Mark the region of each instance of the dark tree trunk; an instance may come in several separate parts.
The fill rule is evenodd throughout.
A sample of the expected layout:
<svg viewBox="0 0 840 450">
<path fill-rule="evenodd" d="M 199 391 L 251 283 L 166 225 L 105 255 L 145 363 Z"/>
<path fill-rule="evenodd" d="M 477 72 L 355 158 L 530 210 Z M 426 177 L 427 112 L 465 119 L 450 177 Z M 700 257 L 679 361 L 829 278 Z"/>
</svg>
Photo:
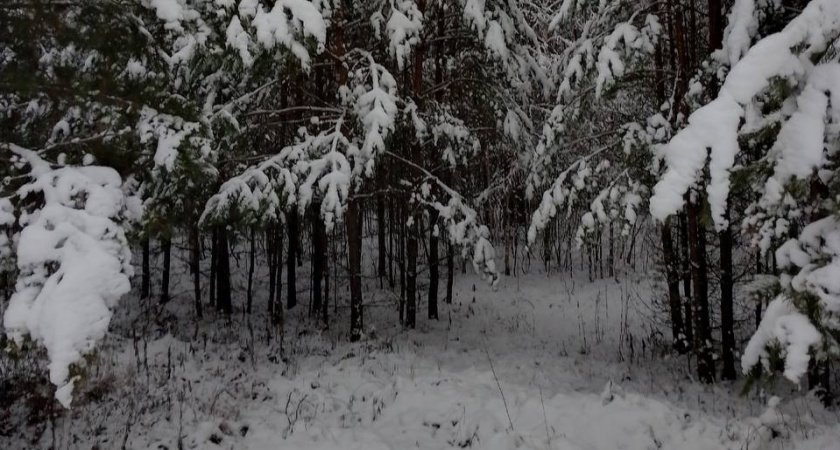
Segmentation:
<svg viewBox="0 0 840 450">
<path fill-rule="evenodd" d="M 417 233 L 413 230 L 408 230 L 406 238 L 406 262 L 407 266 L 406 271 L 406 303 L 405 326 L 408 328 L 414 328 L 416 324 L 416 309 L 417 305 L 416 284 L 416 272 L 418 245 Z M 412 227 L 417 227 L 416 222 Z"/>
<path fill-rule="evenodd" d="M 210 305 L 215 308 L 218 308 L 217 299 L 217 287 L 218 257 L 218 230 L 214 227 L 211 233 L 211 256 L 210 279 L 209 283 L 210 285 Z"/>
<path fill-rule="evenodd" d="M 378 267 L 377 265 L 380 288 L 384 288 L 384 280 L 387 276 L 386 261 L 386 237 L 385 214 L 385 202 L 384 197 L 381 193 L 377 200 L 377 223 L 378 245 Z M 380 174 L 379 177 L 384 180 L 384 174 Z"/>
<path fill-rule="evenodd" d="M 733 240 L 731 228 L 727 226 L 720 234 L 720 260 L 721 320 L 722 358 L 722 368 L 721 379 L 726 380 L 732 380 L 736 379 L 735 354 L 734 316 L 733 305 L 733 281 L 732 252 Z M 726 219 L 730 218 L 727 210 Z"/>
<path fill-rule="evenodd" d="M 141 292 L 141 299 L 145 299 L 150 296 L 151 288 L 150 250 L 150 241 L 148 235 L 144 235 L 142 242 L 142 269 Z"/>
<path fill-rule="evenodd" d="M 291 309 L 295 307 L 297 303 L 296 294 L 296 272 L 297 250 L 298 228 L 298 218 L 296 212 L 292 210 L 287 216 L 288 239 L 287 264 L 287 309 Z"/>
<path fill-rule="evenodd" d="M 313 233 L 312 256 L 312 282 L 313 302 L 311 314 L 316 317 L 322 313 L 323 305 L 326 301 L 322 296 L 322 284 L 327 251 L 325 226 L 319 215 L 320 208 L 320 204 L 313 204 L 312 233 Z"/>
<path fill-rule="evenodd" d="M 357 341 L 361 338 L 363 327 L 363 313 L 361 283 L 361 272 L 362 246 L 361 225 L 358 200 L 353 198 L 348 204 L 345 220 L 347 230 L 348 246 L 348 265 L 350 284 L 351 297 L 350 308 L 350 341 Z"/>
<path fill-rule="evenodd" d="M 199 229 L 197 225 L 193 225 L 190 229 L 190 268 L 193 278 L 193 282 L 195 309 L 197 318 L 202 318 L 203 314 L 201 295 L 201 282 L 200 259 L 201 253 L 200 244 Z"/>
<path fill-rule="evenodd" d="M 682 272 L 684 305 L 684 317 L 686 340 L 692 347 L 694 343 L 694 330 L 693 307 L 691 284 L 691 279 L 690 256 L 688 240 L 688 221 L 685 213 L 681 213 L 679 217 L 680 231 L 680 250 Z M 686 196 L 686 201 L 688 201 L 688 196 Z"/>
<path fill-rule="evenodd" d="M 707 270 L 705 258 L 705 231 L 700 222 L 701 205 L 698 200 L 687 204 L 687 215 L 689 238 L 689 251 L 690 255 L 694 301 L 693 315 L 695 320 L 694 333 L 694 346 L 698 360 L 697 369 L 698 377 L 702 382 L 709 383 L 714 382 L 714 364 L 711 343 L 707 289 Z"/>
<path fill-rule="evenodd" d="M 330 291 L 329 286 L 330 281 L 329 274 L 329 253 L 328 238 L 325 233 L 324 237 L 323 248 L 324 268 L 323 266 L 324 289 L 324 298 L 322 308 L 322 319 L 325 326 L 329 326 L 329 295 Z"/>
<path fill-rule="evenodd" d="M 169 236 L 165 236 L 161 241 L 161 245 L 163 254 L 163 270 L 161 288 L 160 303 L 164 304 L 168 302 L 170 298 L 169 291 L 171 264 L 171 239 Z"/>
<path fill-rule="evenodd" d="M 756 299 L 755 312 L 755 326 L 757 331 L 760 324 L 762 316 L 762 312 L 763 302 L 761 298 Z M 758 251 L 756 254 L 756 275 L 763 274 L 764 272 L 762 261 L 762 252 Z"/>
<path fill-rule="evenodd" d="M 436 320 L 439 318 L 438 309 L 439 268 L 439 248 L 438 237 L 436 231 L 437 222 L 439 213 L 435 210 L 430 213 L 430 226 L 429 253 L 429 269 L 430 277 L 429 282 L 428 305 L 428 318 Z"/>
<path fill-rule="evenodd" d="M 453 298 L 454 274 L 455 270 L 454 259 L 454 249 L 451 241 L 447 246 L 447 275 L 446 298 L 446 304 L 452 304 Z"/>
<path fill-rule="evenodd" d="M 278 270 L 277 259 L 275 255 L 277 249 L 277 245 L 275 237 L 276 232 L 273 226 L 269 225 L 265 232 L 266 248 L 266 260 L 268 265 L 269 273 L 268 312 L 270 321 L 273 321 L 275 316 L 275 296 L 277 292 L 276 287 L 276 273 Z"/>
<path fill-rule="evenodd" d="M 709 53 L 721 48 L 722 48 L 723 28 L 722 5 L 721 0 L 708 0 L 709 28 Z"/>
<path fill-rule="evenodd" d="M 679 289 L 679 278 L 675 260 L 673 241 L 671 232 L 670 219 L 666 219 L 660 228 L 663 258 L 663 262 L 665 269 L 668 288 L 669 302 L 671 317 L 672 338 L 674 347 L 678 352 L 683 353 L 687 348 L 686 338 L 684 332 L 684 324 L 682 314 L 682 306 Z"/>
<path fill-rule="evenodd" d="M 400 294 L 399 317 L 400 323 L 405 324 L 406 283 L 406 230 L 404 209 L 401 206 L 398 217 L 399 221 L 398 227 L 399 231 L 398 241 L 399 245 L 399 256 L 397 260 L 399 272 Z"/>
<path fill-rule="evenodd" d="M 217 232 L 219 254 L 217 262 L 218 266 L 217 281 L 217 295 L 218 307 L 225 315 L 230 316 L 232 309 L 231 295 L 230 272 L 229 249 L 227 231 L 221 226 Z"/>
<path fill-rule="evenodd" d="M 247 292 L 247 299 L 246 310 L 248 314 L 252 314 L 253 296 L 253 278 L 255 267 L 256 243 L 256 230 L 254 226 L 252 226 L 250 232 L 249 266 L 248 269 Z"/>
<path fill-rule="evenodd" d="M 284 239 L 283 226 L 278 224 L 274 229 L 275 237 L 275 262 L 274 264 L 276 268 L 275 273 L 275 278 L 276 292 L 273 318 L 275 326 L 277 326 L 280 333 L 282 334 L 284 323 L 284 312 L 283 303 L 281 298 L 281 294 L 283 286 L 282 281 L 283 243 Z"/>
<path fill-rule="evenodd" d="M 397 220 L 395 214 L 395 208 L 394 203 L 392 200 L 389 204 L 389 212 L 388 216 L 389 224 L 389 245 L 388 258 L 389 280 L 389 286 L 392 290 L 395 285 L 394 265 L 395 255 L 395 243 L 398 236 Z"/>
</svg>

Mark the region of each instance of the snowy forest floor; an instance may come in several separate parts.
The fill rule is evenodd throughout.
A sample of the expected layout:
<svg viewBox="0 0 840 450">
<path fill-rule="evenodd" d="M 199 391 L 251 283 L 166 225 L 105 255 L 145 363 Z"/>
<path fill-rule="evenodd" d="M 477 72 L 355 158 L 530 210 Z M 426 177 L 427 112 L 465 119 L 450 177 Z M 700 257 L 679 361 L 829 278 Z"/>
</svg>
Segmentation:
<svg viewBox="0 0 840 450">
<path fill-rule="evenodd" d="M 105 343 L 89 366 L 87 377 L 70 411 L 54 409 L 48 382 L 43 379 L 41 404 L 35 394 L 13 403 L 0 418 L 0 448 L 109 449 L 441 449 L 452 448 L 585 450 L 710 449 L 840 449 L 840 429 L 836 413 L 824 410 L 813 397 L 799 393 L 781 382 L 782 400 L 777 408 L 767 409 L 768 395 L 739 395 L 743 382 L 708 386 L 692 381 L 686 358 L 670 356 L 662 346 L 652 299 L 656 288 L 648 275 L 632 274 L 591 283 L 582 276 L 535 274 L 504 278 L 496 292 L 475 276 L 457 274 L 452 305 L 441 304 L 440 321 L 425 320 L 425 303 L 420 304 L 417 330 L 405 331 L 398 323 L 391 290 L 381 289 L 375 279 L 366 280 L 365 340 L 347 343 L 346 308 L 338 307 L 327 331 L 306 315 L 306 298 L 286 315 L 286 336 L 282 345 L 268 338 L 264 314 L 236 314 L 229 325 L 210 313 L 195 324 L 186 277 L 174 284 L 174 299 L 164 307 L 139 301 L 135 293 L 123 299 Z M 258 284 L 258 299 L 265 296 Z"/>
</svg>

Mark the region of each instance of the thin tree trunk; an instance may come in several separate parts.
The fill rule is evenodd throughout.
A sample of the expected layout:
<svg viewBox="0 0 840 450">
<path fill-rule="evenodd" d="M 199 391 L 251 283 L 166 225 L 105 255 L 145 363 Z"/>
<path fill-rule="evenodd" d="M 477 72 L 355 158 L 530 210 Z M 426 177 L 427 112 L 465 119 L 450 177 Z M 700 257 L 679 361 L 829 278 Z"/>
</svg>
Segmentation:
<svg viewBox="0 0 840 450">
<path fill-rule="evenodd" d="M 455 270 L 454 257 L 454 249 L 453 245 L 450 241 L 447 246 L 447 275 L 446 298 L 446 304 L 452 304 L 453 298 L 454 274 Z"/>
<path fill-rule="evenodd" d="M 210 305 L 214 308 L 218 308 L 217 299 L 217 281 L 216 283 L 218 267 L 218 230 L 214 227 L 211 233 L 211 252 L 210 283 Z"/>
<path fill-rule="evenodd" d="M 726 380 L 732 380 L 736 379 L 735 356 L 734 313 L 733 308 L 733 279 L 732 256 L 733 239 L 731 229 L 728 225 L 720 234 L 720 261 L 721 319 L 722 357 L 722 368 L 721 379 Z M 727 209 L 726 220 L 730 219 Z"/>
<path fill-rule="evenodd" d="M 689 250 L 691 263 L 692 281 L 694 292 L 693 301 L 694 305 L 693 314 L 695 323 L 694 328 L 694 346 L 698 360 L 697 369 L 698 377 L 702 382 L 709 383 L 714 382 L 714 364 L 711 346 L 711 340 L 707 292 L 707 277 L 705 257 L 705 231 L 700 222 L 701 206 L 697 200 L 688 204 L 688 211 L 687 215 L 689 238 Z"/>
<path fill-rule="evenodd" d="M 326 235 L 325 226 L 318 213 L 320 210 L 320 204 L 313 204 L 312 233 L 313 233 L 312 258 L 312 288 L 313 296 L 312 315 L 316 317 L 322 312 L 322 304 L 326 301 L 322 297 L 322 285 L 327 248 L 326 247 Z"/>
<path fill-rule="evenodd" d="M 406 303 L 405 326 L 408 328 L 414 328 L 416 324 L 416 301 L 417 297 L 416 292 L 416 271 L 418 247 L 417 233 L 412 229 L 407 233 L 406 240 L 406 262 L 407 266 L 406 273 Z M 414 223 L 412 227 L 417 227 L 418 223 Z"/>
<path fill-rule="evenodd" d="M 275 277 L 276 293 L 274 310 L 275 314 L 274 318 L 274 322 L 281 334 L 284 326 L 284 310 L 281 295 L 283 285 L 282 281 L 283 253 L 284 231 L 283 226 L 278 224 L 274 229 L 276 245 L 275 246 Z"/>
<path fill-rule="evenodd" d="M 322 317 L 323 323 L 327 328 L 329 325 L 329 297 L 330 289 L 329 285 L 330 281 L 329 274 L 329 252 L 328 237 L 324 231 L 323 254 L 324 263 L 323 268 L 324 290 L 324 296 L 322 308 Z"/>
<path fill-rule="evenodd" d="M 201 258 L 199 231 L 198 225 L 194 225 L 190 227 L 190 268 L 193 279 L 195 309 L 197 318 L 202 318 L 203 314 L 201 295 L 201 287 L 200 256 Z"/>
<path fill-rule="evenodd" d="M 674 251 L 670 223 L 670 219 L 667 219 L 660 227 L 663 258 L 663 263 L 665 267 L 668 288 L 671 319 L 672 336 L 674 348 L 682 354 L 687 348 L 686 338 L 684 332 L 684 324 L 682 314 L 682 307 L 679 289 L 679 278 L 677 268 L 674 259 Z"/>
<path fill-rule="evenodd" d="M 380 289 L 384 287 L 384 280 L 387 276 L 386 261 L 386 237 L 385 214 L 385 204 L 384 195 L 380 194 L 377 200 L 377 224 L 378 246 L 378 264 L 377 266 Z M 379 174 L 379 179 L 384 180 L 384 174 Z M 384 184 L 382 181 L 380 184 Z"/>
<path fill-rule="evenodd" d="M 151 288 L 150 250 L 150 240 L 147 233 L 145 234 L 142 241 L 142 269 L 141 292 L 141 299 L 145 299 L 150 296 Z"/>
<path fill-rule="evenodd" d="M 755 326 L 757 331 L 760 324 L 762 316 L 762 312 L 763 302 L 761 298 L 758 298 L 756 302 L 755 309 Z M 756 276 L 764 273 L 762 262 L 762 252 L 758 251 L 756 254 Z"/>
<path fill-rule="evenodd" d="M 361 269 L 362 249 L 361 226 L 358 199 L 351 199 L 347 208 L 345 221 L 347 230 L 348 246 L 348 265 L 351 296 L 350 309 L 350 341 L 357 341 L 361 338 L 363 327 L 363 311 L 361 285 Z"/>
<path fill-rule="evenodd" d="M 252 226 L 250 232 L 249 266 L 248 269 L 247 294 L 247 301 L 246 310 L 248 314 L 251 314 L 253 301 L 253 278 L 255 267 L 256 243 L 256 230 L 254 226 Z"/>
<path fill-rule="evenodd" d="M 694 346 L 694 333 L 693 302 L 691 286 L 690 252 L 688 242 L 688 222 L 686 213 L 681 213 L 679 216 L 681 250 L 679 253 L 681 257 L 683 288 L 686 340 L 690 346 Z M 686 195 L 686 202 L 688 202 L 688 196 Z"/>
<path fill-rule="evenodd" d="M 288 248 L 286 260 L 287 270 L 287 296 L 286 303 L 287 309 L 291 309 L 295 307 L 297 303 L 296 294 L 296 267 L 297 257 L 298 223 L 298 218 L 296 213 L 293 211 L 287 215 L 288 241 Z"/>
<path fill-rule="evenodd" d="M 220 227 L 217 233 L 218 241 L 219 254 L 217 262 L 218 266 L 217 283 L 217 297 L 219 310 L 229 317 L 232 311 L 230 273 L 229 248 L 227 232 L 223 227 Z"/>
<path fill-rule="evenodd" d="M 437 210 L 433 210 L 430 214 L 430 226 L 429 253 L 429 269 L 430 277 L 429 282 L 428 305 L 428 318 L 436 320 L 439 318 L 438 309 L 439 268 L 439 249 L 438 236 L 436 232 L 438 216 Z"/>
<path fill-rule="evenodd" d="M 163 304 L 167 303 L 170 299 L 169 288 L 170 283 L 171 261 L 171 237 L 165 235 L 161 241 L 161 245 L 163 254 L 163 270 L 161 288 L 160 303 Z"/>
<path fill-rule="evenodd" d="M 273 321 L 275 316 L 275 304 L 276 284 L 276 279 L 275 274 L 278 269 L 275 256 L 276 248 L 275 230 L 270 224 L 265 233 L 266 247 L 266 260 L 268 265 L 269 273 L 268 313 L 270 322 Z"/>
</svg>

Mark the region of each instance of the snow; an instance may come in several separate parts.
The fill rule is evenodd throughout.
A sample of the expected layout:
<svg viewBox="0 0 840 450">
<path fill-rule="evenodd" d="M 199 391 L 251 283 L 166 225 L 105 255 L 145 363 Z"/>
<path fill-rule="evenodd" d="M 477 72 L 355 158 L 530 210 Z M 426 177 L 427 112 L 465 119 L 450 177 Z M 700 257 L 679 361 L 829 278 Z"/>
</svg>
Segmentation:
<svg viewBox="0 0 840 450">
<path fill-rule="evenodd" d="M 253 63 L 254 59 L 249 49 L 250 41 L 250 37 L 243 29 L 238 16 L 233 16 L 226 30 L 226 41 L 227 45 L 237 50 L 241 59 L 246 67 L 250 67 Z"/>
<path fill-rule="evenodd" d="M 642 353 L 641 337 L 654 331 L 645 310 L 623 306 L 627 298 L 648 297 L 652 285 L 646 280 L 603 280 L 591 284 L 565 275 L 530 274 L 502 279 L 495 291 L 473 275 L 456 276 L 453 305 L 441 305 L 443 321 L 420 320 L 417 331 L 404 331 L 394 321 L 395 309 L 371 307 L 365 323 L 378 337 L 353 345 L 343 339 L 345 316 L 339 316 L 329 330 L 313 330 L 303 307 L 287 311 L 287 352 L 274 363 L 269 359 L 278 349 L 265 344 L 264 336 L 249 337 L 236 329 L 247 325 L 237 317 L 232 329 L 218 326 L 215 317 L 186 327 L 173 321 L 155 337 L 133 344 L 132 324 L 143 323 L 146 312 L 140 302 L 128 302 L 117 314 L 114 331 L 102 349 L 89 383 L 111 379 L 112 392 L 62 418 L 55 438 L 82 448 L 126 441 L 127 448 L 188 448 L 266 450 L 279 448 L 318 449 L 486 448 L 491 449 L 706 449 L 832 450 L 840 433 L 832 413 L 817 417 L 818 405 L 781 398 L 765 403 L 737 397 L 737 386 L 711 388 L 690 382 L 681 361 Z M 189 316 L 190 300 L 176 298 L 157 313 L 163 321 Z M 186 268 L 176 264 L 173 290 L 189 286 Z M 373 288 L 365 301 L 382 302 L 389 294 Z M 639 338 L 634 358 L 622 329 Z M 195 326 L 206 337 L 205 345 L 192 340 Z M 102 424 L 94 434 L 82 424 Z M 53 437 L 46 436 L 37 447 L 48 447 Z M 818 421 L 834 425 L 803 425 Z"/>
<path fill-rule="evenodd" d="M 785 362 L 784 376 L 794 383 L 799 383 L 801 377 L 807 373 L 810 358 L 809 351 L 816 348 L 822 341 L 822 337 L 807 317 L 798 312 L 789 299 L 781 295 L 769 303 L 758 329 L 752 337 L 744 350 L 741 363 L 743 372 L 747 374 L 760 362 L 766 370 L 771 371 L 768 347 L 776 342 L 782 349 Z"/>
<path fill-rule="evenodd" d="M 651 203 L 651 213 L 656 219 L 663 220 L 683 206 L 683 196 L 697 180 L 708 159 L 711 178 L 707 187 L 710 207 L 716 228 L 721 229 L 727 225 L 724 215 L 729 189 L 729 174 L 739 149 L 737 139 L 741 118 L 745 115 L 744 107 L 767 88 L 772 78 L 804 77 L 815 74 L 817 82 L 823 79 L 822 73 L 833 71 L 829 69 L 810 70 L 812 64 L 808 58 L 825 47 L 825 39 L 840 32 L 840 3 L 832 0 L 818 0 L 809 3 L 802 12 L 781 31 L 757 42 L 731 69 L 716 99 L 691 114 L 688 120 L 689 125 L 679 132 L 664 149 L 663 154 L 668 169 L 655 187 Z M 794 118 L 797 122 L 816 123 L 812 118 L 821 104 L 816 94 L 807 92 L 801 100 L 807 110 Z M 806 138 L 807 155 L 814 155 L 816 145 L 809 141 L 818 137 L 790 130 L 794 136 L 780 136 L 780 138 Z M 801 45 L 805 46 L 800 55 L 793 54 L 793 50 Z M 783 146 L 791 147 L 789 142 L 780 141 Z M 736 32 L 730 39 L 740 40 Z M 805 162 L 814 162 L 812 156 Z M 809 130 L 819 131 L 810 125 Z"/>
<path fill-rule="evenodd" d="M 816 67 L 811 70 L 806 86 L 796 100 L 796 110 L 782 127 L 775 144 L 770 153 L 770 157 L 774 164 L 774 173 L 768 180 L 760 203 L 765 207 L 781 203 L 783 194 L 782 187 L 792 179 L 805 179 L 811 176 L 815 169 L 823 167 L 826 163 L 825 144 L 826 122 L 831 122 L 840 117 L 840 76 L 840 63 L 828 63 Z"/>
<path fill-rule="evenodd" d="M 113 169 L 95 166 L 77 167 L 70 166 L 52 170 L 33 152 L 22 149 L 12 150 L 33 162 L 32 181 L 18 190 L 18 195 L 24 198 L 31 194 L 43 194 L 44 206 L 19 220 L 22 229 L 16 249 L 17 263 L 20 275 L 4 318 L 5 332 L 20 345 L 25 334 L 46 347 L 49 359 L 50 381 L 57 386 L 56 397 L 63 406 L 70 407 L 74 381 L 70 376 L 71 364 L 82 364 L 82 357 L 93 350 L 95 344 L 104 338 L 111 318 L 111 310 L 119 298 L 130 290 L 129 278 L 132 274 L 131 255 L 123 229 L 116 223 L 123 211 L 124 203 L 120 177 Z"/>
<path fill-rule="evenodd" d="M 413 46 L 419 44 L 420 40 L 420 36 L 423 26 L 423 15 L 419 10 L 414 2 L 410 1 L 403 1 L 395 3 L 390 17 L 386 25 L 386 29 L 390 38 L 389 49 L 391 56 L 396 59 L 399 69 L 403 69 Z"/>
<path fill-rule="evenodd" d="M 755 0 L 736 0 L 733 5 L 729 14 L 727 27 L 724 31 L 724 46 L 723 50 L 727 63 L 730 67 L 736 64 L 749 49 L 752 43 L 752 39 L 758 31 L 758 21 L 756 17 L 756 10 Z"/>
<path fill-rule="evenodd" d="M 274 48 L 277 43 L 286 47 L 297 57 L 304 68 L 308 68 L 310 59 L 308 51 L 302 43 L 294 39 L 296 33 L 315 38 L 321 49 L 326 42 L 326 24 L 320 12 L 314 4 L 306 0 L 282 0 L 275 3 L 270 11 L 266 11 L 260 3 L 251 24 L 256 29 L 256 40 L 269 50 Z M 240 3 L 240 10 L 247 14 L 254 7 L 249 4 L 244 6 Z"/>
<path fill-rule="evenodd" d="M 475 245 L 472 261 L 475 272 L 481 274 L 482 279 L 489 279 L 492 285 L 497 286 L 499 279 L 499 275 L 496 269 L 495 260 L 495 251 L 490 241 L 490 231 L 486 226 L 482 225 L 478 231 L 478 239 Z"/>
<path fill-rule="evenodd" d="M 489 23 L 489 27 L 485 36 L 485 46 L 492 52 L 502 60 L 506 60 L 510 54 L 505 39 L 505 34 L 501 25 L 496 20 L 491 20 Z"/>
<path fill-rule="evenodd" d="M 184 13 L 182 5 L 180 4 L 178 0 L 151 0 L 151 7 L 155 9 L 157 17 L 167 22 L 177 22 L 184 19 Z"/>
</svg>

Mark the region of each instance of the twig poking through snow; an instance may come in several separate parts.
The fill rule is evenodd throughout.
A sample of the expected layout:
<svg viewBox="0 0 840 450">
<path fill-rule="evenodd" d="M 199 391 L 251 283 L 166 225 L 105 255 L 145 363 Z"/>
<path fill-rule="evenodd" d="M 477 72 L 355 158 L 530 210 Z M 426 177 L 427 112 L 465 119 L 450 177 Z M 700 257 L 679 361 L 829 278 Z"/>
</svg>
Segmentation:
<svg viewBox="0 0 840 450">
<path fill-rule="evenodd" d="M 489 352 L 487 348 L 486 340 L 485 338 L 484 345 L 484 350 L 488 360 L 491 370 L 500 393 L 510 426 L 510 430 L 513 431 L 514 429 L 508 406 L 499 380 L 493 365 Z"/>
</svg>

